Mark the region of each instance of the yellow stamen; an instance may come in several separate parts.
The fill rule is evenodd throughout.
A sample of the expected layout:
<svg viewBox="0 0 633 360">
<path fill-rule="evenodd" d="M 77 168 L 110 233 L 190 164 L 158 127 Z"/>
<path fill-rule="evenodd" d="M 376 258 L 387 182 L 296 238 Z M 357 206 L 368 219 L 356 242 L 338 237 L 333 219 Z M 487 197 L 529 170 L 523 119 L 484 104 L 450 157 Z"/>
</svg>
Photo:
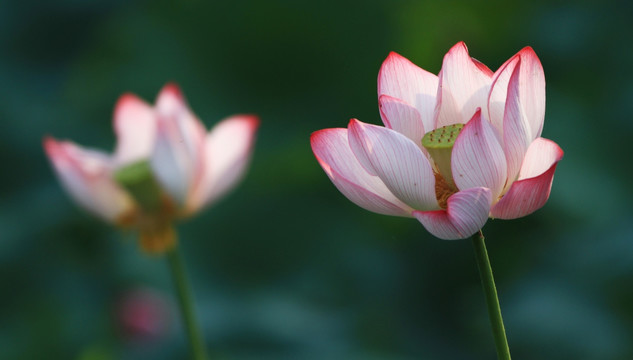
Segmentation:
<svg viewBox="0 0 633 360">
<path fill-rule="evenodd" d="M 457 192 L 457 189 L 449 185 L 441 174 L 435 172 L 435 186 L 436 196 L 439 206 L 443 209 L 447 209 L 447 201 L 450 196 Z"/>
</svg>

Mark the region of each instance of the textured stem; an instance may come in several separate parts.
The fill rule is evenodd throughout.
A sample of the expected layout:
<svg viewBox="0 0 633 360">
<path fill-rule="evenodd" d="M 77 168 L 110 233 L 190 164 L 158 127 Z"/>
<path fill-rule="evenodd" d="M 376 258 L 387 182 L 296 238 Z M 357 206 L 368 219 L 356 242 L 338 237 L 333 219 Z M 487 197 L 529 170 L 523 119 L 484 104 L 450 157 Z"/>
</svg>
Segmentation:
<svg viewBox="0 0 633 360">
<path fill-rule="evenodd" d="M 471 237 L 475 250 L 477 262 L 484 291 L 490 320 L 497 351 L 498 359 L 503 360 L 510 360 L 511 358 L 501 312 L 497 293 L 493 275 L 485 244 L 483 233 L 479 231 Z"/>
<path fill-rule="evenodd" d="M 173 278 L 174 284 L 176 288 L 182 317 L 188 335 L 191 354 L 193 360 L 207 360 L 207 355 L 203 340 L 195 314 L 193 299 L 191 288 L 186 276 L 183 259 L 177 243 L 167 254 Z"/>
</svg>

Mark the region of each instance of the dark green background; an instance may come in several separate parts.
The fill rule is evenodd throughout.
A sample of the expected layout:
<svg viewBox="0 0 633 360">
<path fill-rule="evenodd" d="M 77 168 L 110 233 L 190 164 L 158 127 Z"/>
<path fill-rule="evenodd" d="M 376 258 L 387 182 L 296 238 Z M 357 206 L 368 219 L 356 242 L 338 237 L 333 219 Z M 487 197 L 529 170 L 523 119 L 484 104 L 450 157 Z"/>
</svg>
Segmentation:
<svg viewBox="0 0 633 360">
<path fill-rule="evenodd" d="M 61 189 L 42 150 L 41 139 L 46 134 L 110 151 L 115 141 L 110 121 L 117 97 L 128 90 L 151 102 L 167 80 L 180 83 L 192 108 L 208 126 L 234 113 L 257 113 L 262 119 L 251 169 L 242 184 L 226 198 L 179 227 L 207 344 L 228 359 L 494 359 L 494 347 L 470 241 L 442 241 L 430 236 L 416 220 L 377 215 L 356 207 L 337 191 L 315 161 L 309 145 L 309 133 L 326 127 L 344 127 L 352 116 L 369 123 L 380 123 L 376 95 L 376 79 L 380 64 L 392 49 L 433 73 L 439 72 L 443 55 L 456 41 L 465 40 L 472 55 L 494 70 L 525 45 L 532 45 L 544 65 L 547 84 L 547 111 L 543 136 L 555 140 L 564 150 L 548 205 L 529 217 L 513 221 L 490 220 L 484 230 L 502 304 L 510 346 L 515 359 L 633 359 L 633 216 L 631 176 L 633 93 L 633 11 L 626 1 L 535 2 L 405 1 L 153 1 L 138 2 L 69 0 L 52 2 L 0 1 L 0 214 L 0 359 L 183 359 L 188 352 L 178 317 L 173 314 L 168 332 L 157 338 L 142 341 L 125 335 L 113 315 L 119 300 L 138 287 L 147 287 L 163 296 L 177 315 L 166 261 L 139 253 L 134 234 L 121 232 L 82 212 Z"/>
</svg>

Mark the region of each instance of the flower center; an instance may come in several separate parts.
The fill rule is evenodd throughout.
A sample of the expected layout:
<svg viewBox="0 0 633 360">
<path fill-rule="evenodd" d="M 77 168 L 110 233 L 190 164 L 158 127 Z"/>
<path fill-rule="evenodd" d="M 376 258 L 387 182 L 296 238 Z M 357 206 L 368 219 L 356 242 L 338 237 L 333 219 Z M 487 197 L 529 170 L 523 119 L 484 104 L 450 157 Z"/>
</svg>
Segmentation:
<svg viewBox="0 0 633 360">
<path fill-rule="evenodd" d="M 451 157 L 454 144 L 459 134 L 463 128 L 465 124 L 452 124 L 434 130 L 425 134 L 422 140 L 422 144 L 429 154 L 434 164 L 434 168 L 436 172 L 436 194 L 440 207 L 446 208 L 446 200 L 454 193 L 458 191 L 453 180 L 451 166 Z"/>
<path fill-rule="evenodd" d="M 141 248 L 149 253 L 162 253 L 170 249 L 175 245 L 176 237 L 171 222 L 175 215 L 176 210 L 171 200 L 165 195 L 156 179 L 148 161 L 143 160 L 124 166 L 114 174 L 114 180 L 131 195 L 139 206 L 139 211 L 125 221 L 136 224 L 140 232 L 140 242 Z"/>
<path fill-rule="evenodd" d="M 115 181 L 120 185 L 133 197 L 144 212 L 153 213 L 160 209 L 162 195 L 162 191 L 159 184 L 155 179 L 150 165 L 148 161 L 143 160 L 125 166 L 117 170 L 114 175 Z"/>
</svg>

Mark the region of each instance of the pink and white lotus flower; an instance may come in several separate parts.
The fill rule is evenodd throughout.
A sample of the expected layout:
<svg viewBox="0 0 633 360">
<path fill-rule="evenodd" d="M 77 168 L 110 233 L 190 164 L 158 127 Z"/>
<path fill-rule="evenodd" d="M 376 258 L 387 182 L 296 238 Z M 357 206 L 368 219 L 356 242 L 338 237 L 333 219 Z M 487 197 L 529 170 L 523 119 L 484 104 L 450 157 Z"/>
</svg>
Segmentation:
<svg viewBox="0 0 633 360">
<path fill-rule="evenodd" d="M 525 216 L 542 207 L 548 200 L 557 163 L 563 158 L 563 152 L 557 144 L 540 136 L 543 128 L 545 109 L 545 81 L 541 62 L 530 47 L 524 48 L 506 62 L 495 72 L 469 56 L 466 45 L 460 41 L 444 57 L 442 68 L 438 76 L 421 69 L 405 58 L 392 52 L 383 63 L 378 76 L 378 96 L 380 112 L 385 127 L 367 124 L 352 118 L 347 128 L 324 129 L 311 134 L 311 145 L 316 158 L 335 186 L 351 201 L 368 210 L 381 214 L 416 217 L 430 233 L 441 239 L 462 239 L 476 233 L 489 218 L 512 219 Z"/>
<path fill-rule="evenodd" d="M 133 94 L 124 94 L 117 102 L 114 113 L 114 127 L 117 138 L 117 145 L 112 155 L 99 151 L 83 148 L 69 141 L 59 141 L 49 137 L 44 138 L 44 147 L 61 182 L 68 192 L 81 206 L 105 220 L 118 226 L 137 228 L 140 233 L 142 247 L 149 252 L 162 252 L 167 250 L 176 242 L 172 226 L 173 220 L 191 215 L 219 198 L 235 185 L 247 169 L 259 120 L 254 115 L 240 115 L 227 118 L 216 125 L 207 133 L 203 124 L 190 110 L 178 86 L 174 84 L 168 84 L 160 91 L 154 108 Z"/>
</svg>

